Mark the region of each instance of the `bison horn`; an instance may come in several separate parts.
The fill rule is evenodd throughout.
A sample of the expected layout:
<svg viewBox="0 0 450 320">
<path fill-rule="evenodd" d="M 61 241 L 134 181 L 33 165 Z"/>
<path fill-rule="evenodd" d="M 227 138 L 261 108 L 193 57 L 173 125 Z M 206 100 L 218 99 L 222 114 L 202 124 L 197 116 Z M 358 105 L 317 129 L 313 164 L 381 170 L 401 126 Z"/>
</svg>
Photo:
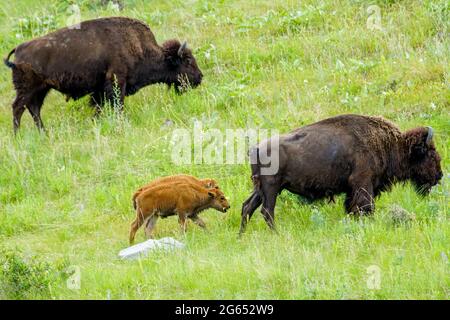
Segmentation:
<svg viewBox="0 0 450 320">
<path fill-rule="evenodd" d="M 431 127 L 427 127 L 428 131 L 427 137 L 426 140 L 426 144 L 429 145 L 432 140 L 433 136 L 433 129 Z"/>
<path fill-rule="evenodd" d="M 184 53 L 185 50 L 187 46 L 187 42 L 185 41 L 184 41 L 178 50 L 178 55 L 179 57 L 183 57 Z"/>
</svg>

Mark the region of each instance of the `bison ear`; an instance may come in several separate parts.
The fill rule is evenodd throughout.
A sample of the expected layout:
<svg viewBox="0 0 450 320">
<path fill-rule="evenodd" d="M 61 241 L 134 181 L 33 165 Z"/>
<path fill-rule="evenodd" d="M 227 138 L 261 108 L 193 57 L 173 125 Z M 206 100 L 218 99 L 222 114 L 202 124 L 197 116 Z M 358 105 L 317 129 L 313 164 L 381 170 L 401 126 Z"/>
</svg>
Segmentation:
<svg viewBox="0 0 450 320">
<path fill-rule="evenodd" d="M 164 42 L 162 47 L 163 49 L 164 56 L 166 61 L 173 66 L 177 66 L 181 64 L 181 58 L 179 54 L 179 52 L 182 46 L 178 40 L 173 39 L 165 42 Z M 181 51 L 184 52 L 185 48 Z"/>
<path fill-rule="evenodd" d="M 218 189 L 218 187 L 215 183 L 211 182 L 208 182 L 206 186 L 208 190 L 209 189 Z"/>
<path fill-rule="evenodd" d="M 214 198 L 215 194 L 213 192 L 209 191 L 208 190 L 208 195 L 210 198 Z"/>
<path fill-rule="evenodd" d="M 409 149 L 410 157 L 417 159 L 423 157 L 427 152 L 432 143 L 433 133 L 433 129 L 430 127 L 422 127 L 424 128 L 419 128 L 411 130 L 406 133 L 407 137 L 406 138 L 409 145 Z"/>
</svg>

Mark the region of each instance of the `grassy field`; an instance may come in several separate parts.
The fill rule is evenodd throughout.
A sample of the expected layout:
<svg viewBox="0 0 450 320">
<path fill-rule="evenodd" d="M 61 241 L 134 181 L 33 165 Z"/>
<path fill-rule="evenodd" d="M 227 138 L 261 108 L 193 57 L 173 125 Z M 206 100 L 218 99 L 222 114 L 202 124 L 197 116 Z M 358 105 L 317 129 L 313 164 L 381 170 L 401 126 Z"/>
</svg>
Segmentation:
<svg viewBox="0 0 450 320">
<path fill-rule="evenodd" d="M 87 99 L 66 102 L 61 94 L 52 91 L 46 99 L 42 114 L 49 133 L 44 136 L 36 130 L 29 114 L 25 113 L 20 135 L 13 136 L 11 106 L 14 96 L 10 70 L 2 65 L 0 75 L 0 299 L 234 299 L 381 299 L 450 299 L 450 254 L 449 189 L 450 67 L 449 5 L 447 0 L 401 1 L 390 0 L 356 1 L 307 0 L 303 1 L 254 0 L 248 1 L 158 1 L 128 0 L 123 11 L 97 5 L 98 1 L 14 0 L 0 3 L 0 55 L 4 56 L 19 43 L 66 25 L 72 1 L 80 5 L 82 19 L 120 15 L 138 18 L 149 24 L 159 43 L 170 38 L 187 39 L 205 76 L 201 87 L 179 96 L 162 85 L 149 86 L 127 99 L 123 116 L 110 111 L 95 120 Z M 427 198 L 419 198 L 409 184 L 397 186 L 377 199 L 375 216 L 358 220 L 345 216 L 342 196 L 334 203 L 322 202 L 308 203 L 285 191 L 278 199 L 275 216 L 280 234 L 271 233 L 257 211 L 246 234 L 238 239 L 241 205 L 252 190 L 249 165 L 175 165 L 171 159 L 170 139 L 174 128 L 192 129 L 195 120 L 202 121 L 204 129 L 251 128 L 273 128 L 282 133 L 312 122 L 343 113 L 381 115 L 399 125 L 402 130 L 425 125 L 435 128 L 435 143 L 441 155 L 444 178 Z M 122 261 L 117 258 L 118 251 L 128 246 L 128 228 L 134 217 L 130 195 L 140 186 L 156 177 L 177 173 L 215 178 L 231 201 L 231 210 L 224 214 L 210 209 L 201 215 L 210 229 L 207 233 L 191 223 L 186 237 L 180 234 L 176 217 L 158 221 L 156 238 L 171 236 L 186 243 L 187 249 L 169 253 L 155 253 L 139 261 Z M 377 5 L 381 14 L 381 29 L 368 30 L 367 19 L 371 17 L 370 5 Z M 81 289 L 71 289 L 66 282 L 73 268 L 80 268 Z M 416 217 L 410 221 L 395 224 L 391 213 L 399 208 Z M 374 289 L 366 284 L 372 268 L 379 268 L 380 286 Z M 136 241 L 144 241 L 141 229 Z"/>
</svg>

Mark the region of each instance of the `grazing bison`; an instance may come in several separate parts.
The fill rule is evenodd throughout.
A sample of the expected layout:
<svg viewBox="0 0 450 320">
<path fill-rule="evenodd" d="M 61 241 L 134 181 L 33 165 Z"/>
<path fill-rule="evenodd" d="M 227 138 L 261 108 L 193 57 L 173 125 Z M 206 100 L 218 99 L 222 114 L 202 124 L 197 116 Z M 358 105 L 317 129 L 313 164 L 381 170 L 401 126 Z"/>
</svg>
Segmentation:
<svg viewBox="0 0 450 320">
<path fill-rule="evenodd" d="M 205 188 L 210 189 L 219 189 L 217 182 L 213 179 L 199 179 L 193 176 L 184 174 L 177 175 L 169 176 L 159 178 L 154 180 L 148 184 L 138 189 L 133 195 L 132 200 L 134 209 L 136 209 L 136 203 L 135 199 L 144 191 L 149 188 L 159 185 L 166 184 L 191 183 L 194 183 Z"/>
<path fill-rule="evenodd" d="M 138 229 L 146 222 L 145 231 L 147 237 L 151 237 L 153 229 L 157 221 L 158 217 L 164 218 L 174 215 L 178 215 L 181 228 L 185 232 L 186 228 L 187 219 L 191 219 L 194 223 L 205 229 L 205 223 L 198 216 L 200 212 L 209 208 L 213 208 L 219 211 L 226 212 L 230 206 L 222 191 L 218 189 L 207 189 L 197 184 L 199 183 L 185 182 L 187 183 L 163 183 L 146 189 L 137 196 L 135 200 L 136 206 L 136 218 L 131 225 L 129 237 L 130 245 L 134 242 L 135 235 Z"/>
<path fill-rule="evenodd" d="M 402 133 L 395 125 L 381 118 L 356 115 L 342 115 L 305 126 L 279 138 L 279 171 L 272 175 L 261 175 L 261 169 L 265 167 L 260 161 L 261 151 L 275 149 L 271 145 L 273 140 L 267 140 L 251 150 L 250 157 L 257 160 L 252 162 L 251 167 L 254 190 L 250 197 L 243 203 L 240 234 L 243 232 L 254 211 L 262 204 L 261 211 L 269 227 L 274 228 L 274 211 L 277 195 L 284 189 L 312 200 L 328 197 L 332 199 L 335 194 L 346 193 L 345 206 L 348 213 L 366 213 L 374 210 L 374 198 L 397 182 L 412 181 L 418 193 L 424 196 L 441 178 L 440 157 L 434 146 L 432 129 L 428 127 L 419 127 Z"/>
<path fill-rule="evenodd" d="M 121 17 L 97 19 L 83 22 L 78 26 L 64 28 L 22 44 L 13 49 L 4 61 L 12 70 L 14 86 L 17 94 L 13 106 L 13 125 L 16 132 L 20 125 L 20 120 L 25 108 L 29 110 L 37 126 L 43 128 L 40 112 L 44 100 L 49 90 L 54 89 L 63 93 L 68 98 L 77 99 L 90 94 L 92 104 L 99 112 L 106 99 L 111 102 L 118 101 L 119 107 L 123 106 L 124 97 L 135 93 L 144 86 L 156 83 L 164 83 L 175 88 L 179 93 L 189 85 L 195 87 L 201 83 L 203 76 L 190 49 L 176 40 L 167 40 L 162 46 L 158 45 L 153 34 L 147 25 L 137 20 Z M 10 63 L 9 58 L 14 52 L 16 61 Z"/>
</svg>

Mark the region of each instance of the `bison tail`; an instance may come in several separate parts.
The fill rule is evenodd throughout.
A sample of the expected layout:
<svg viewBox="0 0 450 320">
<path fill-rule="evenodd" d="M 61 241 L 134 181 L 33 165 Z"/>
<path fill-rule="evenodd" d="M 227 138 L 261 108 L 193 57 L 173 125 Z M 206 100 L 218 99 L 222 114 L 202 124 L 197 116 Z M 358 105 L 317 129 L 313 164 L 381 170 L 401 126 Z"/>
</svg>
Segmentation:
<svg viewBox="0 0 450 320">
<path fill-rule="evenodd" d="M 259 193 L 260 187 L 260 169 L 259 152 L 259 148 L 256 147 L 251 150 L 250 153 L 251 170 L 252 174 L 251 178 L 254 186 L 254 190 L 258 193 Z"/>
<path fill-rule="evenodd" d="M 9 59 L 11 56 L 11 55 L 15 53 L 16 49 L 15 47 L 8 55 L 4 60 L 4 64 L 8 67 L 10 68 L 14 68 L 16 65 L 12 62 L 9 61 Z"/>
<path fill-rule="evenodd" d="M 134 195 L 132 200 L 133 208 L 136 210 L 137 209 L 136 198 Z"/>
<path fill-rule="evenodd" d="M 140 191 L 136 192 L 133 194 L 132 201 L 134 209 L 136 210 L 137 208 L 136 198 L 139 196 L 140 192 L 138 192 Z"/>
</svg>

